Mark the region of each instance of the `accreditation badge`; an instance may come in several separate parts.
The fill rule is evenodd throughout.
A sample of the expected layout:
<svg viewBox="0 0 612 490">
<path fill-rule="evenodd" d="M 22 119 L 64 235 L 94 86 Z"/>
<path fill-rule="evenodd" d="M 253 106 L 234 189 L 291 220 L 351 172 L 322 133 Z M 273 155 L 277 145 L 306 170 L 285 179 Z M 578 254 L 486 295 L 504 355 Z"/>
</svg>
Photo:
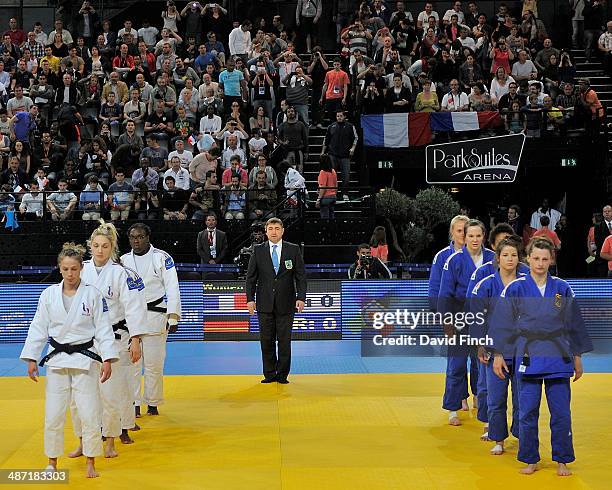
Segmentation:
<svg viewBox="0 0 612 490">
<path fill-rule="evenodd" d="M 557 308 L 561 308 L 562 304 L 562 295 L 558 293 L 556 293 L 555 296 L 554 306 Z"/>
<path fill-rule="evenodd" d="M 287 270 L 291 270 L 293 267 L 292 260 L 286 260 L 285 263 L 285 267 Z"/>
</svg>

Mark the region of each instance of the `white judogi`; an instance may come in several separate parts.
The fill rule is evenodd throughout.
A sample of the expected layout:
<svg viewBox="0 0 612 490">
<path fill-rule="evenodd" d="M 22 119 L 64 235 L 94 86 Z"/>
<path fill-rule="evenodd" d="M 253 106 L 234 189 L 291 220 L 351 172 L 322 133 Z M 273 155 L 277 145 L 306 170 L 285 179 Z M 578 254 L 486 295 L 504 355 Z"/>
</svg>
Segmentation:
<svg viewBox="0 0 612 490">
<path fill-rule="evenodd" d="M 27 338 L 20 356 L 25 361 L 38 360 L 50 337 L 60 344 L 78 345 L 94 340 L 94 346 L 87 350 L 99 354 L 103 361 L 115 361 L 119 359 L 119 353 L 116 348 L 105 300 L 96 288 L 81 281 L 78 290 L 72 298 L 71 308 L 67 312 L 62 298 L 63 282 L 46 288 L 41 295 L 35 316 L 30 325 Z M 83 454 L 88 457 L 99 456 L 102 452 L 100 433 L 100 401 L 98 389 L 100 370 L 100 363 L 80 353 L 69 354 L 62 351 L 47 361 L 44 446 L 46 455 L 52 459 L 63 455 L 65 416 L 73 394 L 83 427 Z M 48 352 L 56 350 L 50 345 Z"/>
<path fill-rule="evenodd" d="M 147 305 L 146 325 L 149 332 L 141 337 L 142 343 L 142 363 L 134 364 L 132 382 L 137 407 L 142 403 L 152 406 L 158 406 L 163 404 L 163 370 L 166 352 L 167 322 L 169 314 L 181 315 L 181 307 L 179 287 L 177 274 L 172 257 L 162 250 L 150 246 L 149 251 L 143 255 L 137 255 L 131 252 L 122 256 L 121 261 L 125 266 L 136 271 L 143 281 L 145 286 L 144 292 Z M 142 369 L 144 363 L 144 396 L 140 396 L 140 378 Z"/>
<path fill-rule="evenodd" d="M 81 276 L 82 280 L 95 286 L 103 295 L 108 306 L 109 318 L 115 334 L 115 346 L 120 356 L 119 361 L 113 367 L 113 377 L 99 386 L 102 402 L 102 435 L 106 437 L 118 437 L 123 429 L 133 428 L 135 424 L 134 399 L 130 384 L 131 364 L 129 353 L 129 338 L 149 333 L 145 323 L 146 307 L 143 282 L 136 272 L 128 269 L 110 259 L 98 272 L 93 260 L 84 261 Z M 71 406 L 71 413 L 75 434 L 81 438 L 81 425 L 73 399 Z M 117 325 L 124 320 L 130 333 L 123 328 L 118 329 Z"/>
</svg>

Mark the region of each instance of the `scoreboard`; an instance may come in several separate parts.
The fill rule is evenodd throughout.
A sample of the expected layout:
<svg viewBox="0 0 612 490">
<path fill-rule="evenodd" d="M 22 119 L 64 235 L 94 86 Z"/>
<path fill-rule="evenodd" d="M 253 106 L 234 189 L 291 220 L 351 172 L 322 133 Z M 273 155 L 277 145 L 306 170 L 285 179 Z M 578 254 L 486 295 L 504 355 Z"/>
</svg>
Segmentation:
<svg viewBox="0 0 612 490">
<path fill-rule="evenodd" d="M 203 331 L 205 340 L 226 339 L 230 338 L 244 340 L 259 338 L 259 326 L 257 315 L 250 316 L 248 313 L 244 281 L 212 281 L 203 283 L 203 308 L 205 313 L 203 319 Z M 319 281 L 313 280 L 308 282 L 308 288 L 304 311 L 295 315 L 293 326 L 293 339 L 340 339 L 342 334 L 341 325 L 341 281 Z"/>
<path fill-rule="evenodd" d="M 359 340 L 370 316 L 376 312 L 408 308 L 415 311 L 428 309 L 427 292 L 427 280 L 350 281 L 346 280 L 309 280 L 304 312 L 295 315 L 292 338 L 297 339 L 328 339 Z M 259 326 L 256 315 L 250 316 L 247 309 L 244 281 L 180 281 L 182 313 L 178 331 L 168 337 L 168 341 L 259 340 Z M 39 296 L 49 284 L 17 284 L 5 283 L 0 285 L 0 343 L 23 343 L 27 335 L 28 327 L 34 316 Z M 568 280 L 576 295 L 588 330 L 597 347 L 601 347 L 607 342 L 612 347 L 612 306 L 612 280 Z"/>
</svg>

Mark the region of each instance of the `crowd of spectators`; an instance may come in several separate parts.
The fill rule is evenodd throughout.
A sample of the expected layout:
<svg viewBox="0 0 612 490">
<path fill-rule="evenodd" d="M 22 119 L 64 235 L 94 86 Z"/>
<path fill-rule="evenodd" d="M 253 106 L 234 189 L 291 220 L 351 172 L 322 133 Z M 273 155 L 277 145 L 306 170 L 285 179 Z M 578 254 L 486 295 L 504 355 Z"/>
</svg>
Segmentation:
<svg viewBox="0 0 612 490">
<path fill-rule="evenodd" d="M 12 18 L 0 49 L 0 184 L 16 203 L 23 219 L 39 219 L 45 214 L 56 220 L 74 219 L 93 220 L 105 216 L 117 221 L 131 218 L 202 221 L 211 210 L 227 220 L 264 220 L 281 212 L 292 212 L 306 200 L 304 170 L 310 128 L 323 122 L 321 113 L 310 121 L 310 93 L 314 86 L 323 87 L 329 67 L 319 46 L 303 60 L 295 52 L 295 30 L 288 31 L 279 16 L 268 26 L 247 20 L 234 21 L 222 5 L 191 2 L 180 8 L 169 0 L 159 22 L 125 19 L 122 28 L 114 32 L 109 21 L 101 18 L 90 3 L 84 0 L 71 25 L 72 33 L 57 19 L 52 32 L 46 34 L 38 22 L 26 34 Z M 311 16 L 310 2 L 303 3 L 296 20 L 313 36 L 320 10 Z"/>
<path fill-rule="evenodd" d="M 386 3 L 377 0 L 370 3 L 361 2 L 357 16 L 353 17 L 341 6 L 351 2 L 339 0 L 337 13 L 338 31 L 354 101 L 363 113 L 398 112 L 475 111 L 500 111 L 506 132 L 524 132 L 529 138 L 549 134 L 563 135 L 567 129 L 586 128 L 593 135 L 597 134 L 604 115 L 602 106 L 588 79 L 577 79 L 575 65 L 569 50 L 556 48 L 548 34 L 547 27 L 537 16 L 537 0 L 523 1 L 520 10 L 511 11 L 505 3 L 497 3 L 497 12 L 490 17 L 480 11 L 475 0 L 464 5 L 461 1 L 451 2 L 447 10 L 436 11 L 432 2 L 426 2 L 421 13 L 407 11 L 405 2 Z M 590 30 L 586 30 L 587 56 L 591 59 L 591 50 L 600 52 L 609 68 L 612 48 L 612 21 L 607 32 L 601 33 L 606 19 L 602 3 L 579 0 L 589 15 Z M 583 34 L 575 33 L 577 43 Z"/>
<path fill-rule="evenodd" d="M 27 33 L 11 18 L 0 47 L 0 185 L 14 196 L 24 217 L 37 218 L 46 211 L 55 219 L 111 217 L 114 221 L 132 217 L 174 220 L 203 220 L 210 210 L 229 220 L 265 219 L 279 212 L 278 205 L 291 208 L 306 199 L 304 171 L 310 130 L 331 123 L 326 136 L 321 167 L 317 205 L 323 218 L 332 218 L 339 178 L 342 198 L 347 200 L 350 166 L 358 141 L 355 127 L 346 121 L 346 115 L 378 112 L 501 111 L 506 131 L 536 137 L 584 125 L 597 135 L 604 110 L 587 78 L 578 80 L 570 52 L 555 47 L 537 13 L 537 0 L 525 0 L 516 12 L 501 2 L 491 18 L 480 12 L 477 3 L 450 2 L 444 9 L 426 1 L 423 12 L 411 12 L 404 2 L 334 0 L 333 5 L 339 55 L 327 56 L 317 43 L 323 0 L 298 1 L 294 16 L 266 18 L 266 11 L 253 20 L 231 18 L 222 4 L 191 2 L 178 6 L 170 0 L 156 18 L 125 19 L 117 31 L 84 0 L 68 28 L 58 19 L 48 34 L 37 21 Z M 587 57 L 601 53 L 608 68 L 612 41 L 612 22 L 604 33 L 605 15 L 601 0 L 579 0 L 585 2 L 582 23 L 574 24 L 577 44 L 584 38 Z"/>
</svg>

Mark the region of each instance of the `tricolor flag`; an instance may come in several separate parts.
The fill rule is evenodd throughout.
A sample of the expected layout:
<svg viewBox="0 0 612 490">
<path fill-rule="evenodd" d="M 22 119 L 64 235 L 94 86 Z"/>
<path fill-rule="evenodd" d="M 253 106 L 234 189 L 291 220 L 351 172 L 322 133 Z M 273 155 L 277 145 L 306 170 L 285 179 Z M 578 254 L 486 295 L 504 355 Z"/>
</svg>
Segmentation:
<svg viewBox="0 0 612 490">
<path fill-rule="evenodd" d="M 499 113 L 495 111 L 486 111 L 484 112 L 439 112 L 430 114 L 430 126 L 432 131 L 441 131 L 439 132 L 452 131 L 458 132 L 465 131 L 472 131 L 480 129 L 498 127 L 501 123 L 501 119 Z"/>
<path fill-rule="evenodd" d="M 209 314 L 247 311 L 247 306 L 246 293 L 230 293 L 228 294 L 204 294 L 203 303 L 204 312 Z"/>
<path fill-rule="evenodd" d="M 361 116 L 361 124 L 363 131 L 365 146 L 391 148 L 404 148 L 430 144 L 433 131 L 444 132 L 452 131 L 459 132 L 498 127 L 502 122 L 499 113 L 495 111 L 486 111 L 484 112 L 446 112 L 424 113 L 398 113 L 365 115 Z"/>
<path fill-rule="evenodd" d="M 420 146 L 429 143 L 431 139 L 431 131 L 429 125 L 429 115 L 426 113 L 391 113 L 387 114 L 365 115 L 360 118 L 364 136 L 364 142 L 365 146 L 398 148 L 405 148 L 411 146 Z"/>
<path fill-rule="evenodd" d="M 209 315 L 205 311 L 203 326 L 204 333 L 213 332 L 229 332 L 248 333 L 249 331 L 250 320 L 248 315 L 229 315 L 225 316 L 213 315 L 214 316 Z"/>
</svg>

